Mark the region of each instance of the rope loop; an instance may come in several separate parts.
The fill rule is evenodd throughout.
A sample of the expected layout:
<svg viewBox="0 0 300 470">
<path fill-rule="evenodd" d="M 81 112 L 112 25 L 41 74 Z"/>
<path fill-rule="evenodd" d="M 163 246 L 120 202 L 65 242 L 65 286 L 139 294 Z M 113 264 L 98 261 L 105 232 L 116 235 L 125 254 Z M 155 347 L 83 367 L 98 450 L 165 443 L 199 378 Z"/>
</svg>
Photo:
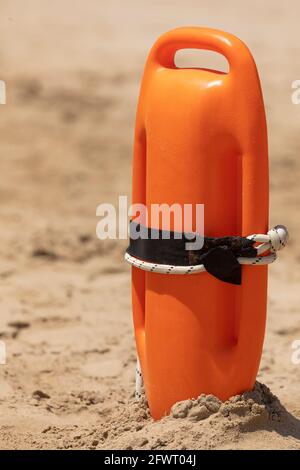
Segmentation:
<svg viewBox="0 0 300 470">
<path fill-rule="evenodd" d="M 287 228 L 283 225 L 278 225 L 268 231 L 267 234 L 253 234 L 248 236 L 247 238 L 259 244 L 256 247 L 257 253 L 257 257 L 238 257 L 237 260 L 241 265 L 265 265 L 273 263 L 277 257 L 277 252 L 286 246 L 289 236 Z M 206 270 L 203 264 L 185 266 L 154 263 L 142 260 L 133 256 L 128 253 L 125 253 L 125 259 L 128 263 L 137 268 L 150 272 L 164 274 L 185 274 L 190 275 L 206 271 Z"/>
</svg>

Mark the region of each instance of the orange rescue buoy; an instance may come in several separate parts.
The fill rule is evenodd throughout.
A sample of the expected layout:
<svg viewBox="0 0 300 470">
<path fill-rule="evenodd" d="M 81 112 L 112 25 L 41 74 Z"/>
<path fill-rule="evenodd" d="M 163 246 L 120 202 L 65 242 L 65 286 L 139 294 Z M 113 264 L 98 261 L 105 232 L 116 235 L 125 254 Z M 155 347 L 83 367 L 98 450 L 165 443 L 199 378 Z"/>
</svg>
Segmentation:
<svg viewBox="0 0 300 470">
<path fill-rule="evenodd" d="M 143 203 L 150 210 L 151 204 L 204 204 L 204 235 L 208 237 L 241 236 L 266 232 L 268 228 L 268 159 L 266 123 L 263 99 L 256 65 L 249 50 L 244 43 L 230 34 L 217 30 L 194 27 L 187 27 L 173 30 L 161 36 L 153 46 L 145 67 L 137 112 L 133 169 L 133 203 Z M 167 275 L 143 271 L 132 266 L 132 295 L 135 336 L 148 402 L 152 416 L 157 419 L 168 413 L 175 402 L 204 394 L 213 394 L 223 400 L 253 387 L 261 358 L 266 318 L 267 266 L 242 266 L 242 285 L 234 285 L 223 282 L 205 272 L 189 276 Z M 225 73 L 204 69 L 178 69 L 174 63 L 174 55 L 178 49 L 193 48 L 210 50 L 223 54 L 229 62 L 229 72 Z M 158 229 L 165 229 L 161 221 Z"/>
</svg>

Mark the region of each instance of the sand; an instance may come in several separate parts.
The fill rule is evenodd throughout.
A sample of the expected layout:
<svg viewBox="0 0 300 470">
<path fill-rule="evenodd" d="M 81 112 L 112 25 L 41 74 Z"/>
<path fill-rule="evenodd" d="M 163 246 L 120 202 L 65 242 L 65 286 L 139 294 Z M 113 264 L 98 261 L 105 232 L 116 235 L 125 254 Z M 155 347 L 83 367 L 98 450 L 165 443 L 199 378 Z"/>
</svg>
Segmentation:
<svg viewBox="0 0 300 470">
<path fill-rule="evenodd" d="M 128 401 L 125 410 L 118 410 L 110 424 L 111 431 L 107 436 L 105 432 L 93 434 L 99 442 L 98 447 L 106 449 L 177 449 L 181 450 L 190 449 L 231 449 L 240 448 L 240 444 L 249 436 L 253 437 L 258 431 L 264 431 L 267 436 L 262 435 L 261 448 L 268 448 L 268 433 L 272 433 L 277 444 L 277 435 L 288 436 L 289 448 L 300 449 L 295 438 L 299 437 L 299 429 L 297 429 L 297 420 L 291 415 L 287 411 L 266 386 L 257 382 L 253 391 L 238 395 L 223 403 L 217 398 L 212 395 L 201 395 L 196 399 L 179 402 L 172 407 L 170 415 L 157 422 L 153 422 L 149 416 L 146 399 L 139 404 L 133 399 Z"/>
<path fill-rule="evenodd" d="M 298 20 L 300 9 L 298 2 L 290 0 L 289 7 L 278 1 L 253 2 L 219 1 L 153 1 L 150 5 L 134 0 L 109 2 L 54 0 L 47 2 L 28 0 L 24 9 L 17 0 L 2 0 L 0 24 L 0 77 L 7 85 L 7 105 L 0 105 L 1 171 L 0 204 L 1 225 L 0 266 L 1 290 L 0 340 L 6 342 L 7 364 L 0 366 L 0 449 L 104 448 L 199 449 L 300 449 L 300 419 L 299 392 L 300 366 L 291 361 L 293 341 L 300 339 L 299 306 L 299 250 L 297 239 L 300 223 L 298 212 L 300 190 L 299 135 L 300 107 L 291 103 L 291 82 L 300 78 Z M 197 24 L 222 28 L 242 37 L 250 47 L 258 65 L 265 97 L 270 141 L 271 226 L 284 222 L 292 232 L 289 245 L 270 269 L 268 320 L 265 343 L 258 381 L 268 386 L 277 399 L 261 384 L 255 391 L 221 405 L 212 396 L 176 405 L 171 415 L 158 422 L 151 421 L 145 401 L 138 403 L 133 399 L 135 358 L 130 301 L 130 271 L 123 261 L 124 241 L 113 240 L 100 242 L 95 235 L 97 205 L 102 202 L 116 203 L 119 194 L 130 194 L 130 168 L 135 107 L 143 65 L 150 46 L 160 33 L 182 24 Z"/>
</svg>

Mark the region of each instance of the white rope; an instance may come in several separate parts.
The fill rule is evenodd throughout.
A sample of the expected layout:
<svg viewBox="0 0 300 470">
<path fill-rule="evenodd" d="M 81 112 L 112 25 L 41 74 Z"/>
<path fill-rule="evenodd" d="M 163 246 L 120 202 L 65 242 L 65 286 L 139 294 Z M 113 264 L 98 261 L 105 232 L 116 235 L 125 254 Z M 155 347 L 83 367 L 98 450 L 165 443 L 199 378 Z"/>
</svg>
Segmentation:
<svg viewBox="0 0 300 470">
<path fill-rule="evenodd" d="M 278 225 L 269 230 L 267 234 L 253 234 L 247 237 L 247 238 L 261 244 L 256 246 L 258 257 L 241 257 L 237 258 L 238 262 L 243 265 L 266 265 L 274 262 L 277 257 L 277 252 L 285 246 L 289 237 L 287 228 L 282 225 Z M 165 274 L 193 274 L 206 271 L 203 264 L 188 266 L 179 266 L 155 263 L 144 261 L 134 257 L 127 253 L 125 253 L 125 260 L 134 267 L 150 272 Z M 271 253 L 265 256 L 259 256 L 267 252 L 268 251 Z"/>
<path fill-rule="evenodd" d="M 135 398 L 138 400 L 140 400 L 142 396 L 143 385 L 143 381 L 141 368 L 139 359 L 137 356 L 136 367 L 135 388 Z"/>
</svg>

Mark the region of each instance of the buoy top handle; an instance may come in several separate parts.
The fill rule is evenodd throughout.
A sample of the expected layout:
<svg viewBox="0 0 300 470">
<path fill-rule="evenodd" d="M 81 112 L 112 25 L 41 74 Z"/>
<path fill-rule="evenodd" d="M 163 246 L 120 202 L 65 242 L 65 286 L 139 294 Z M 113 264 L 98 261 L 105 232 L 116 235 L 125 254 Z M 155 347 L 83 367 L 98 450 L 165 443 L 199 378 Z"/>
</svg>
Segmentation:
<svg viewBox="0 0 300 470">
<path fill-rule="evenodd" d="M 208 28 L 196 27 L 182 27 L 170 31 L 162 35 L 153 46 L 148 59 L 148 65 L 165 67 L 170 68 L 176 68 L 174 61 L 175 54 L 178 50 L 188 48 L 210 50 L 222 54 L 228 61 L 230 68 L 230 72 L 243 68 L 256 68 L 252 55 L 247 46 L 240 40 L 236 37 L 228 33 L 218 30 Z"/>
</svg>

